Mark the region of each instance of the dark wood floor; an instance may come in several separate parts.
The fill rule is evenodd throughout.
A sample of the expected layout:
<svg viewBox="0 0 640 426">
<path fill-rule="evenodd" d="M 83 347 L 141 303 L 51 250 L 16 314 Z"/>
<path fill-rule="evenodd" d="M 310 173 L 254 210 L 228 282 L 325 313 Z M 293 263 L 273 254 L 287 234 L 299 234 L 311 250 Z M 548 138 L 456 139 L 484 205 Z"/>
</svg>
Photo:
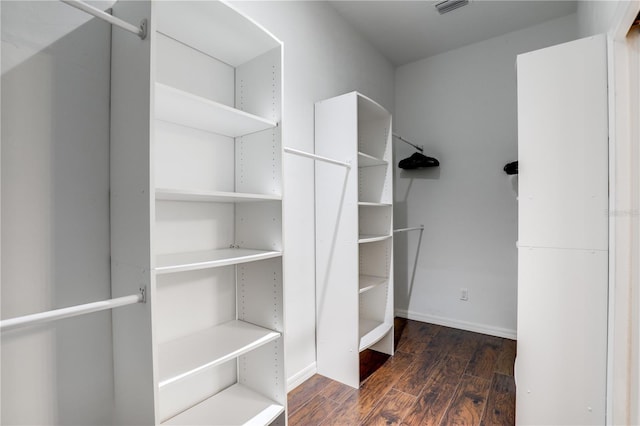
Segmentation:
<svg viewBox="0 0 640 426">
<path fill-rule="evenodd" d="M 288 394 L 289 426 L 339 425 L 513 425 L 515 421 L 515 387 L 513 372 L 516 348 L 516 341 L 398 318 L 396 322 L 396 356 L 389 357 L 370 350 L 361 353 L 361 388 L 357 390 L 319 375 L 314 376 Z"/>
</svg>

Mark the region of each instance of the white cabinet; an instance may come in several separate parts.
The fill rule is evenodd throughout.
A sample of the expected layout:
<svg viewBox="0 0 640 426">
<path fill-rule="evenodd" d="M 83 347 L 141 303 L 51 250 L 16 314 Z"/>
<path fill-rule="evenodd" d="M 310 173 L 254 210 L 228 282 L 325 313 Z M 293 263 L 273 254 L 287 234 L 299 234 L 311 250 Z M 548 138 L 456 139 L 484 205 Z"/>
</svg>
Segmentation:
<svg viewBox="0 0 640 426">
<path fill-rule="evenodd" d="M 149 300 L 143 309 L 114 311 L 113 325 L 117 423 L 124 424 L 265 424 L 286 422 L 283 299 L 281 92 L 282 43 L 226 4 L 215 2 L 119 2 L 114 5 L 114 15 L 130 21 L 149 18 L 149 36 L 142 41 L 113 30 L 112 65 L 112 125 L 111 160 L 112 276 L 114 297 L 146 286 Z"/>
<path fill-rule="evenodd" d="M 518 424 L 605 424 L 607 332 L 608 255 L 607 251 L 608 161 L 607 114 L 607 62 L 605 37 L 599 35 L 518 56 L 519 215 L 518 284 L 518 342 L 516 366 L 516 420 Z"/>
<path fill-rule="evenodd" d="M 318 373 L 357 388 L 359 384 L 359 353 L 368 348 L 393 355 L 393 279 L 392 208 L 391 115 L 378 104 L 356 92 L 315 103 L 315 151 L 317 155 L 350 162 L 353 167 L 349 170 L 327 163 L 316 162 L 316 245 L 317 363 Z"/>
</svg>

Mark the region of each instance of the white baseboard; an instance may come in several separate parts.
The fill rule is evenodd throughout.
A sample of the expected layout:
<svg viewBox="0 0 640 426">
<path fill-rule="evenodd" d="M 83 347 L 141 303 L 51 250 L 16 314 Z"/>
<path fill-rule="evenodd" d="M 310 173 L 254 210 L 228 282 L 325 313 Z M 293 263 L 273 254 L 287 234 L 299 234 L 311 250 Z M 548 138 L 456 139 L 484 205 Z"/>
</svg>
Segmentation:
<svg viewBox="0 0 640 426">
<path fill-rule="evenodd" d="M 317 365 L 315 361 L 313 363 L 296 373 L 292 376 L 287 379 L 287 393 L 294 389 L 317 373 Z"/>
<path fill-rule="evenodd" d="M 475 323 L 437 316 L 426 314 L 413 312 L 405 310 L 396 310 L 396 316 L 408 319 L 429 323 L 455 328 L 475 332 L 514 340 L 517 338 L 517 334 L 516 330 L 509 329 L 490 326 L 483 324 Z"/>
</svg>

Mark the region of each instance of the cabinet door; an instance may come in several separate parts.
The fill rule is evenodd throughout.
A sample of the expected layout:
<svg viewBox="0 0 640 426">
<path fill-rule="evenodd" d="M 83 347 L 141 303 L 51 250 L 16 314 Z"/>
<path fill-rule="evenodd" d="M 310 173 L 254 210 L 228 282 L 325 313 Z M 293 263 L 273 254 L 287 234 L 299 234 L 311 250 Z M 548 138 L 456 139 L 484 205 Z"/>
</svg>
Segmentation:
<svg viewBox="0 0 640 426">
<path fill-rule="evenodd" d="M 605 424 L 606 385 L 608 256 L 607 246 L 608 164 L 606 58 L 605 38 L 601 36 L 579 40 L 518 56 L 519 197 L 518 316 L 518 351 L 516 364 L 517 404 L 516 424 Z"/>
</svg>

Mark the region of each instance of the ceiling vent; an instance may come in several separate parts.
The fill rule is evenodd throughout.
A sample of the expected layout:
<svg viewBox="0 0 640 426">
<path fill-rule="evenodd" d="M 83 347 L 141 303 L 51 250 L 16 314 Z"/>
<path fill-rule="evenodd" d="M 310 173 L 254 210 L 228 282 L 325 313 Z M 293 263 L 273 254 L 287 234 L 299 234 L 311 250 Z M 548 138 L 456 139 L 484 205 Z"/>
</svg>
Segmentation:
<svg viewBox="0 0 640 426">
<path fill-rule="evenodd" d="M 461 7 L 469 4 L 469 0 L 446 0 L 436 3 L 435 6 L 436 8 L 441 15 Z"/>
</svg>

